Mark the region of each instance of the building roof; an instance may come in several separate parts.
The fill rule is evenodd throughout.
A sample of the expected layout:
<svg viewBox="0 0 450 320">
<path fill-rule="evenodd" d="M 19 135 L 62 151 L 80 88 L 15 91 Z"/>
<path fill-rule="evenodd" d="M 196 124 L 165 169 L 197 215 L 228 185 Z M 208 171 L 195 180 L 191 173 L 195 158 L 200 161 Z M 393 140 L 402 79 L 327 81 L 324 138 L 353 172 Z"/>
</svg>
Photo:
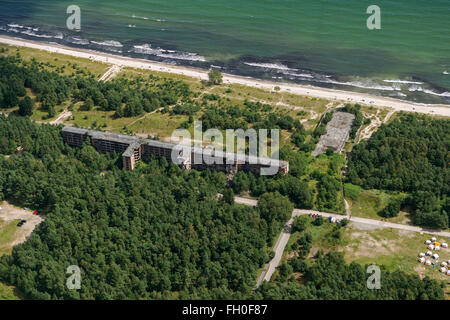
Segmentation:
<svg viewBox="0 0 450 320">
<path fill-rule="evenodd" d="M 67 132 L 79 134 L 85 134 L 89 131 L 86 129 L 84 129 L 71 126 L 64 126 L 62 130 L 63 132 Z"/>
<path fill-rule="evenodd" d="M 128 146 L 128 147 L 124 152 L 122 155 L 126 157 L 133 157 L 134 155 L 134 150 L 139 148 L 141 144 L 137 141 L 134 142 Z"/>
<path fill-rule="evenodd" d="M 131 144 L 140 140 L 136 137 L 128 136 L 114 133 L 95 131 L 90 129 L 88 135 L 95 139 L 102 140 L 106 140 L 113 141 L 126 144 Z"/>
</svg>

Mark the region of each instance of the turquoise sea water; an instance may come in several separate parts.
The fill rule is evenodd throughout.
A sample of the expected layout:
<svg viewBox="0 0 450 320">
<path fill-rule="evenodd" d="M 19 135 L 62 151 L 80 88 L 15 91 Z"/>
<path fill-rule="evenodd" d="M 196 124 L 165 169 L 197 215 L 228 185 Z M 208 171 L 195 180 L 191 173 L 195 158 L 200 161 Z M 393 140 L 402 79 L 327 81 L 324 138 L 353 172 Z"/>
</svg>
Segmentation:
<svg viewBox="0 0 450 320">
<path fill-rule="evenodd" d="M 243 1 L 167 0 L 101 1 L 0 0 L 0 33 L 38 40 L 54 42 L 172 63 L 192 65 L 207 68 L 221 68 L 226 72 L 275 80 L 296 82 L 378 94 L 427 103 L 450 103 L 450 0 L 399 0 L 395 1 L 335 0 L 250 0 Z M 66 29 L 66 8 L 73 3 L 81 8 L 81 32 L 76 32 Z M 381 9 L 381 30 L 368 30 L 366 26 L 367 6 L 377 4 Z"/>
</svg>

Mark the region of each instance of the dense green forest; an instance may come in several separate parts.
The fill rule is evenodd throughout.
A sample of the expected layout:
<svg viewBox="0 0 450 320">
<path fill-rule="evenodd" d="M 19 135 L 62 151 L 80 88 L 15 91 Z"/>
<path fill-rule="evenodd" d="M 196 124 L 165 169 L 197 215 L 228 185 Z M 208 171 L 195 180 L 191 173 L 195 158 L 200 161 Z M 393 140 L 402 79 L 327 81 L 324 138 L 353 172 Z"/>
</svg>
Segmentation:
<svg viewBox="0 0 450 320">
<path fill-rule="evenodd" d="M 445 298 L 441 282 L 426 277 L 421 281 L 418 275 L 408 274 L 402 271 L 389 272 L 381 265 L 380 281 L 381 288 L 373 290 L 367 288 L 368 274 L 365 267 L 353 262 L 349 264 L 345 261 L 342 253 L 331 251 L 326 254 L 319 250 L 312 258 L 310 254 L 314 229 L 327 222 L 322 219 L 312 219 L 306 216 L 300 216 L 294 222 L 294 232 L 300 232 L 300 236 L 292 246 L 294 253 L 292 257 L 280 264 L 270 283 L 264 282 L 251 297 L 255 299 L 284 299 L 301 300 L 305 299 L 352 300 L 441 300 Z M 337 244 L 341 241 L 342 231 L 347 226 L 347 221 L 343 220 L 338 223 L 324 236 L 329 243 Z"/>
<path fill-rule="evenodd" d="M 376 189 L 393 190 L 406 192 L 410 195 L 402 204 L 392 203 L 382 215 L 390 217 L 397 214 L 400 206 L 409 207 L 413 213 L 414 224 L 446 229 L 449 225 L 450 203 L 450 121 L 446 119 L 434 119 L 426 116 L 413 114 L 403 114 L 388 124 L 383 124 L 368 141 L 363 141 L 353 148 L 348 165 L 348 180 L 352 183 L 368 189 Z"/>
<path fill-rule="evenodd" d="M 140 164 L 135 171 L 120 170 L 120 155 L 100 155 L 87 143 L 81 148 L 72 148 L 64 144 L 60 136 L 60 127 L 33 123 L 28 118 L 11 115 L 7 118 L 0 115 L 0 141 L 10 141 L 0 146 L 0 154 L 12 154 L 18 145 L 23 147 L 23 153 L 0 158 L 0 199 L 5 199 L 17 205 L 24 205 L 40 210 L 45 219 L 25 243 L 15 246 L 11 255 L 0 257 L 0 281 L 15 285 L 29 299 L 173 299 L 229 299 L 261 298 L 280 299 L 301 298 L 314 299 L 330 298 L 331 290 L 340 286 L 340 294 L 332 297 L 345 299 L 357 297 L 364 298 L 441 298 L 439 286 L 430 280 L 417 283 L 416 295 L 401 293 L 402 285 L 411 279 L 404 275 L 392 275 L 389 294 L 377 297 L 364 292 L 359 281 L 366 276 L 359 265 L 346 266 L 339 257 L 331 254 L 306 269 L 309 275 L 307 285 L 292 283 L 265 284 L 253 293 L 257 271 L 269 258 L 269 249 L 291 212 L 294 205 L 276 191 L 262 193 L 257 208 L 236 205 L 229 199 L 217 200 L 217 192 L 225 192 L 226 174 L 208 171 L 184 171 L 162 159 Z M 66 269 L 69 265 L 78 265 L 82 271 L 82 285 L 80 290 L 68 290 L 65 285 Z M 292 264 L 303 270 L 306 266 L 300 260 Z M 330 272 L 325 274 L 320 267 L 325 264 Z M 304 244 L 308 241 L 307 237 L 303 240 L 303 255 L 307 253 Z M 286 275 L 294 269 L 287 268 Z M 341 272 L 336 275 L 333 270 Z"/>
<path fill-rule="evenodd" d="M 11 256 L 1 257 L 0 274 L 2 280 L 15 285 L 29 298 L 37 299 L 58 298 L 132 299 L 137 298 L 223 298 L 242 297 L 250 292 L 254 285 L 257 270 L 268 260 L 266 245 L 268 240 L 286 219 L 287 199 L 277 194 L 265 194 L 265 200 L 257 209 L 216 201 L 216 194 L 225 187 L 226 179 L 224 173 L 185 171 L 162 160 L 154 160 L 132 172 L 119 170 L 116 156 L 99 155 L 90 145 L 73 149 L 63 144 L 58 126 L 32 124 L 28 119 L 11 116 L 7 118 L 0 117 L 0 137 L 12 142 L 1 147 L 0 152 L 10 154 L 16 144 L 24 147 L 23 154 L 0 159 L 0 198 L 44 212 L 45 220 L 26 243 L 16 246 Z M 82 290 L 68 291 L 65 286 L 65 269 L 70 265 L 79 265 L 82 270 Z M 272 206 L 281 201 L 282 205 Z"/>
</svg>

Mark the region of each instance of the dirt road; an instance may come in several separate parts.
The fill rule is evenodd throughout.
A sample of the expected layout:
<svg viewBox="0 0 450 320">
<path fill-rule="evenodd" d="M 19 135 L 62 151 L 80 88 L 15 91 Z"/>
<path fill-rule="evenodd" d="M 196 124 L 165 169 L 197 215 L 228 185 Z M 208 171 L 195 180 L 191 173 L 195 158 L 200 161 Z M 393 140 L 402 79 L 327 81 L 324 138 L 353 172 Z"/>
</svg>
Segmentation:
<svg viewBox="0 0 450 320">
<path fill-rule="evenodd" d="M 65 110 L 59 114 L 57 118 L 49 122 L 49 123 L 54 125 L 58 124 L 62 124 L 64 120 L 72 116 L 72 112 L 67 110 Z"/>
<path fill-rule="evenodd" d="M 120 71 L 120 67 L 119 67 L 116 65 L 112 65 L 111 68 L 106 71 L 99 80 L 100 81 L 106 81 L 110 80 L 116 76 Z"/>
</svg>

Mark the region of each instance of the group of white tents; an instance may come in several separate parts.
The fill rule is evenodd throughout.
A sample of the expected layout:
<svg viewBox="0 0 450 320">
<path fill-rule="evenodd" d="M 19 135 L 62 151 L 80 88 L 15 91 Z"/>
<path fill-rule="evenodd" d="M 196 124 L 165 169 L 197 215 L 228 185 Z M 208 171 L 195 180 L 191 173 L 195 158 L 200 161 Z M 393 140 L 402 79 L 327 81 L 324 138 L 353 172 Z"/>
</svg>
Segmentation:
<svg viewBox="0 0 450 320">
<path fill-rule="evenodd" d="M 432 239 L 437 239 L 433 237 L 431 240 L 426 240 L 425 243 L 428 247 L 429 250 L 434 250 L 438 251 L 442 248 L 448 248 L 448 244 L 444 242 L 445 243 L 440 243 L 437 241 Z"/>
<path fill-rule="evenodd" d="M 434 265 L 437 265 L 437 261 L 439 260 L 439 255 L 436 253 L 433 254 L 432 250 L 438 251 L 442 248 L 448 248 L 448 244 L 444 242 L 443 243 L 439 243 L 434 236 L 431 240 L 426 240 L 425 243 L 426 244 L 428 249 L 430 249 L 425 253 L 419 253 L 418 260 L 419 262 L 424 264 L 428 266 L 433 265 L 432 260 L 434 260 Z M 447 261 L 443 261 L 440 265 L 441 265 L 440 272 L 445 273 L 450 276 L 450 260 Z"/>
</svg>

